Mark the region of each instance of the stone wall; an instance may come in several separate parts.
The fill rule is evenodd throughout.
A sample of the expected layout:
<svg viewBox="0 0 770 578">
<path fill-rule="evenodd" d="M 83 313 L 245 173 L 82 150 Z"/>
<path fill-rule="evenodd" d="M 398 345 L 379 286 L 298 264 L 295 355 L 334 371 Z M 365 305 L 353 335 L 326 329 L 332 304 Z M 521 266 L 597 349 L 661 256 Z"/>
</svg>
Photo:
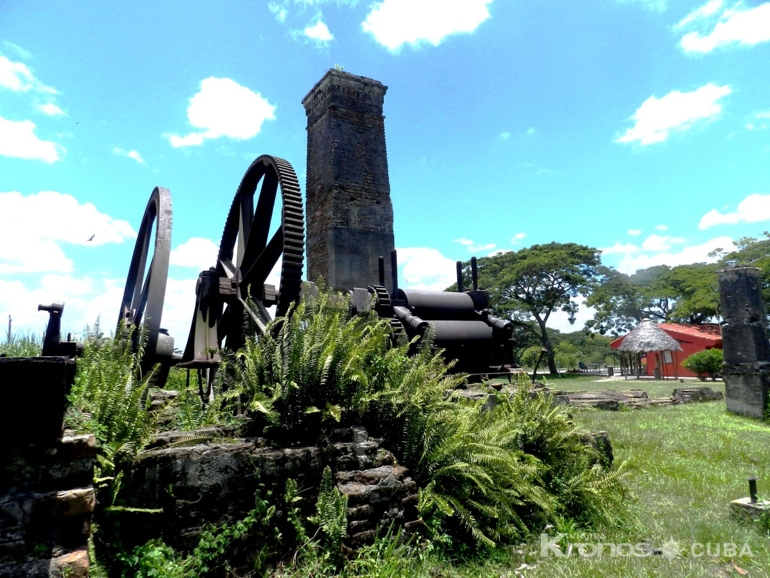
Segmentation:
<svg viewBox="0 0 770 578">
<path fill-rule="evenodd" d="M 96 451 L 96 442 L 94 436 L 69 436 L 51 443 L 33 444 L 3 450 L 0 467 L 4 474 L 0 482 L 0 577 L 56 577 L 85 578 L 88 574 L 87 541 L 90 535 L 91 516 L 95 506 L 93 483 L 93 462 Z"/>
<path fill-rule="evenodd" d="M 61 356 L 42 356 L 30 358 L 0 358 L 0 384 L 13 392 L 0 406 L 0 473 L 0 577 L 55 577 L 86 578 L 89 565 L 87 547 L 95 501 L 93 485 L 93 464 L 96 452 L 96 439 L 92 436 L 62 436 L 66 399 L 73 382 L 75 371 L 75 359 Z"/>
<path fill-rule="evenodd" d="M 385 256 L 386 284 L 391 290 L 390 251 L 395 248 L 393 230 L 393 212 L 390 194 L 383 110 L 384 96 L 387 88 L 378 81 L 330 69 L 302 101 L 307 113 L 307 171 L 306 194 L 308 274 L 312 282 L 323 276 L 329 286 L 339 289 L 367 286 L 378 282 L 378 256 Z"/>
<path fill-rule="evenodd" d="M 138 516 L 133 527 L 129 521 L 126 542 L 139 544 L 153 537 L 160 537 L 174 547 L 188 550 L 196 545 L 202 525 L 229 522 L 243 518 L 254 506 L 254 496 L 260 484 L 267 488 L 274 486 L 279 495 L 284 491 L 286 478 L 294 478 L 303 490 L 303 515 L 313 514 L 322 472 L 326 464 L 332 468 L 339 490 L 348 496 L 349 546 L 355 546 L 370 541 L 379 532 L 386 531 L 392 522 L 410 528 L 417 519 L 417 488 L 406 469 L 396 464 L 394 455 L 380 447 L 380 440 L 369 437 L 363 428 L 342 428 L 329 431 L 317 447 L 272 448 L 261 438 L 245 438 L 184 445 L 185 440 L 214 434 L 212 430 L 197 433 L 183 432 L 163 434 L 156 448 L 142 452 L 124 478 L 122 494 L 130 506 L 163 510 L 157 514 Z"/>
<path fill-rule="evenodd" d="M 719 272 L 720 304 L 723 319 L 722 328 L 724 361 L 723 365 L 727 410 L 752 417 L 763 418 L 768 405 L 768 388 L 770 384 L 770 343 L 767 336 L 766 315 L 761 293 L 760 270 L 754 267 L 740 266 L 727 268 Z"/>
</svg>

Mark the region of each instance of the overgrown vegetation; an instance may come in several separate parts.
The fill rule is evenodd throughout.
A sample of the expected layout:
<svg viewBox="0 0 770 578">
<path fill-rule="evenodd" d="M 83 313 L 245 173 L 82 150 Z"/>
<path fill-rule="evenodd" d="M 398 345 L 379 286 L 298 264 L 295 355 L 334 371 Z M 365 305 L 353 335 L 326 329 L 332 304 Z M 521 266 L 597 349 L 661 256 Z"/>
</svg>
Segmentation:
<svg viewBox="0 0 770 578">
<path fill-rule="evenodd" d="M 98 439 L 100 451 L 97 478 L 111 477 L 115 469 L 115 461 L 121 457 L 135 454 L 148 440 L 152 432 L 151 416 L 146 409 L 144 401 L 151 383 L 152 373 L 141 376 L 140 361 L 145 341 L 143 336 L 118 332 L 118 337 L 110 339 L 100 335 L 98 323 L 94 329 L 88 332 L 82 357 L 77 360 L 77 371 L 69 399 L 69 407 L 66 419 L 68 425 L 78 433 L 91 433 Z"/>
<path fill-rule="evenodd" d="M 0 344 L 0 356 L 13 357 L 27 357 L 40 356 L 42 349 L 42 341 L 41 337 L 33 333 L 29 332 L 27 333 L 12 333 L 6 336 L 5 341 Z"/>
<path fill-rule="evenodd" d="M 429 338 L 421 345 L 394 342 L 386 321 L 351 316 L 345 301 L 326 292 L 297 306 L 291 317 L 272 321 L 266 334 L 233 355 L 226 354 L 213 385 L 213 398 L 200 399 L 197 380 L 189 385 L 183 373 L 171 374 L 180 393 L 157 412 L 147 412 L 145 401 L 153 375 L 139 375 L 139 357 L 129 336 L 109 339 L 91 334 L 79 366 L 68 418 L 77 431 L 93 431 L 101 444 L 100 469 L 106 504 L 119 510 L 120 471 L 161 424 L 190 429 L 204 424 L 241 423 L 253 434 L 264 435 L 278 444 L 314 443 L 321 428 L 342 423 L 366 423 L 408 469 L 420 488 L 419 508 L 428 530 L 424 538 L 450 552 L 463 555 L 521 541 L 546 526 L 587 528 L 612 522 L 611 513 L 623 495 L 619 472 L 611 469 L 588 441 L 588 432 L 576 426 L 564 410 L 546 396 L 531 396 L 529 380 L 521 380 L 516 396 L 496 395 L 484 401 L 469 401 L 450 394 L 464 379 L 450 374 L 441 354 L 432 349 Z M 295 553 L 294 559 L 335 572 L 349 564 L 341 554 L 346 531 L 346 501 L 335 488 L 327 467 L 319 496 L 316 516 L 302 520 L 293 504 L 299 496 L 289 482 L 281 504 L 257 497 L 257 507 L 243 520 L 206 530 L 197 549 L 183 556 L 157 541 L 146 545 L 129 556 L 114 552 L 108 556 L 121 559 L 126 572 L 175 576 L 227 574 L 229 564 L 244 563 L 264 569 L 269 550 L 250 557 L 239 554 L 238 544 L 262 544 L 272 552 Z M 266 537 L 267 528 L 283 527 L 280 536 Z M 281 506 L 281 523 L 277 523 L 274 508 Z"/>
</svg>

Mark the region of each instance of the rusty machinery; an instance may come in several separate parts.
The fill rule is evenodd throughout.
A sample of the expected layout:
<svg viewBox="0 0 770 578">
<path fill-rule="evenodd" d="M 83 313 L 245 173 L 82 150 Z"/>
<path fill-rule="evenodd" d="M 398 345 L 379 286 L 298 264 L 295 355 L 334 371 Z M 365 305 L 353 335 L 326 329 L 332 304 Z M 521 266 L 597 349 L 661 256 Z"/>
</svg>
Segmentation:
<svg viewBox="0 0 770 578">
<path fill-rule="evenodd" d="M 177 366 L 201 373 L 217 366 L 221 348 L 237 350 L 252 333 L 264 331 L 271 318 L 267 308 L 276 305 L 276 316 L 285 315 L 302 292 L 302 272 L 304 260 L 304 216 L 302 196 L 294 169 L 286 160 L 263 154 L 247 170 L 237 190 L 228 214 L 215 265 L 199 274 L 196 286 L 196 305 L 184 352 L 175 350 L 175 341 L 161 325 L 171 250 L 172 204 L 170 191 L 159 187 L 153 190 L 142 218 L 127 277 L 117 327 L 122 330 L 143 326 L 146 342 L 141 363 L 144 372 L 160 363 L 154 382 L 160 387 L 164 384 L 171 366 Z M 514 372 L 512 322 L 489 315 L 489 295 L 477 285 L 476 258 L 472 258 L 472 289 L 464 291 L 461 263 L 457 263 L 458 292 L 448 292 L 398 288 L 396 251 L 391 254 L 393 292 L 385 288 L 384 258 L 380 257 L 379 284 L 348 290 L 353 313 L 363 313 L 373 309 L 382 317 L 390 320 L 393 331 L 412 339 L 432 335 L 435 345 L 445 350 L 446 358 L 456 360 L 453 371 L 479 375 Z M 54 307 L 49 333 L 57 335 L 62 306 Z M 280 259 L 281 263 L 278 288 L 265 282 Z M 279 194 L 281 202 L 280 221 L 270 235 L 275 204 Z"/>
<path fill-rule="evenodd" d="M 379 267 L 379 284 L 350 290 L 351 306 L 355 313 L 369 311 L 372 307 L 382 317 L 391 319 L 391 326 L 397 331 L 404 331 L 409 339 L 422 339 L 430 334 L 436 346 L 444 350 L 446 359 L 456 361 L 452 371 L 478 375 L 511 374 L 516 369 L 513 353 L 513 325 L 510 321 L 492 316 L 488 311 L 489 297 L 486 291 L 478 288 L 478 275 L 476 257 L 471 260 L 472 290 L 464 291 L 463 286 L 462 263 L 457 261 L 457 292 L 449 292 L 398 288 L 397 254 L 394 249 L 391 254 L 392 294 L 385 287 L 384 259 L 380 256 Z"/>
<path fill-rule="evenodd" d="M 142 361 L 145 370 L 159 363 L 161 367 L 155 383 L 162 385 L 172 365 L 205 371 L 219 364 L 219 352 L 224 346 L 235 351 L 243 345 L 251 326 L 262 332 L 270 319 L 267 309 L 275 304 L 277 315 L 286 315 L 291 304 L 299 298 L 304 257 L 304 216 L 301 193 L 295 172 L 286 160 L 264 154 L 254 161 L 244 175 L 233 200 L 224 228 L 216 262 L 211 268 L 200 273 L 196 286 L 196 303 L 188 339 L 183 353 L 175 352 L 174 340 L 161 325 L 170 254 L 172 218 L 171 197 L 167 189 L 157 188 L 153 191 L 142 219 L 127 278 L 118 323 L 119 328 L 129 329 L 143 325 L 147 340 Z M 270 236 L 274 208 L 279 192 L 282 204 L 280 220 L 274 233 Z M 281 264 L 279 287 L 264 283 L 280 258 Z M 147 264 L 154 230 L 155 241 L 149 266 Z"/>
</svg>

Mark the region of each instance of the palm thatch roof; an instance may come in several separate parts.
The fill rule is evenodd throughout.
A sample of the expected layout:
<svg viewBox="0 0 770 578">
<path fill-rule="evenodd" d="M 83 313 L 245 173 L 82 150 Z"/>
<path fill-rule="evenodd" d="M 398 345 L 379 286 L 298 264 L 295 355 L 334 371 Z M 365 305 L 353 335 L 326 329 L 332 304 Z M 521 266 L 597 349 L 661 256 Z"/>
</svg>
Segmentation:
<svg viewBox="0 0 770 578">
<path fill-rule="evenodd" d="M 657 326 L 654 322 L 649 319 L 644 319 L 639 323 L 635 329 L 626 335 L 618 348 L 619 352 L 643 353 L 655 351 L 682 351 L 678 342 Z"/>
</svg>

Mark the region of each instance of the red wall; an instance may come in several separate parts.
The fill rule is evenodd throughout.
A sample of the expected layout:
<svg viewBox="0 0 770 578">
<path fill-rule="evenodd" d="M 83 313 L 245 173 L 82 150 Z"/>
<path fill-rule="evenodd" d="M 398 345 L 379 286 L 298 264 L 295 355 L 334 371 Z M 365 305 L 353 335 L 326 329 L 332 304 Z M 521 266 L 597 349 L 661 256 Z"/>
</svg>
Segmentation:
<svg viewBox="0 0 770 578">
<path fill-rule="evenodd" d="M 685 342 L 677 339 L 682 350 L 681 352 L 671 352 L 672 358 L 672 362 L 676 360 L 678 366 L 676 375 L 680 377 L 696 377 L 696 375 L 682 366 L 681 362 L 692 354 L 708 348 L 703 343 Z M 654 376 L 655 360 L 656 353 L 651 352 L 646 354 L 647 360 L 647 370 L 646 375 L 650 376 Z M 675 375 L 673 363 L 669 364 L 665 364 L 665 369 L 661 365 L 661 376 L 671 377 Z M 662 362 L 665 354 L 661 352 L 660 356 Z"/>
<path fill-rule="evenodd" d="M 662 324 L 658 326 L 678 342 L 683 351 L 671 352 L 671 363 L 665 363 L 665 352 L 656 353 L 652 352 L 646 354 L 646 370 L 642 375 L 653 376 L 656 365 L 656 354 L 661 360 L 661 376 L 670 377 L 676 376 L 681 377 L 696 377 L 696 375 L 685 368 L 681 365 L 682 361 L 694 353 L 712 348 L 722 349 L 722 341 L 716 325 L 709 332 L 708 326 L 703 326 L 704 335 L 700 335 L 698 330 L 694 331 L 692 326 L 673 324 Z M 623 338 L 618 338 L 610 344 L 613 349 L 617 349 L 621 343 Z M 675 374 L 674 361 L 677 365 Z"/>
</svg>

